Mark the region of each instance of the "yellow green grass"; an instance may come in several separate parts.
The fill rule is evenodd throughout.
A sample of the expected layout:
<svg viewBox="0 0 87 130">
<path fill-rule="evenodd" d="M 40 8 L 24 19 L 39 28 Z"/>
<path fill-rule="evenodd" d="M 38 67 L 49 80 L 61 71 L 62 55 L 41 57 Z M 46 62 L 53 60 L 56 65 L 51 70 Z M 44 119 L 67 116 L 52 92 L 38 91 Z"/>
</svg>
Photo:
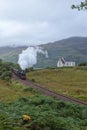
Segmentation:
<svg viewBox="0 0 87 130">
<path fill-rule="evenodd" d="M 42 85 L 44 87 L 48 88 L 48 89 L 56 92 L 59 93 L 74 97 L 82 100 L 87 101 L 87 69 L 83 67 L 77 67 L 73 68 L 64 68 L 56 69 L 58 68 L 54 69 L 45 69 L 33 71 L 28 73 L 27 76 L 29 80 L 30 80 L 34 79 L 36 84 Z"/>
<path fill-rule="evenodd" d="M 8 83 L 4 81 L 0 80 L 0 101 L 9 102 L 10 102 L 22 97 L 30 97 L 34 95 L 36 95 L 31 91 L 25 91 L 25 89 L 29 88 L 26 86 L 24 86 L 17 81 L 12 81 L 12 83 Z"/>
</svg>

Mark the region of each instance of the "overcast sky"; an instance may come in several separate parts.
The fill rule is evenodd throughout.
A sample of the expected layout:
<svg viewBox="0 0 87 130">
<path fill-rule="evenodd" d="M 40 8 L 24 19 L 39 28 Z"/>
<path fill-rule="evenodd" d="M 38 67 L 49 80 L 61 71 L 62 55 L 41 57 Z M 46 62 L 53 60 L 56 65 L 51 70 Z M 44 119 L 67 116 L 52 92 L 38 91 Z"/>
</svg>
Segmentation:
<svg viewBox="0 0 87 130">
<path fill-rule="evenodd" d="M 33 45 L 42 44 L 55 41 L 58 40 L 74 36 L 87 36 L 87 11 L 82 11 L 72 10 L 71 7 L 72 4 L 76 4 L 80 2 L 82 0 L 0 0 L 0 46 L 7 45 L 14 45 L 12 44 L 21 45 Z"/>
</svg>

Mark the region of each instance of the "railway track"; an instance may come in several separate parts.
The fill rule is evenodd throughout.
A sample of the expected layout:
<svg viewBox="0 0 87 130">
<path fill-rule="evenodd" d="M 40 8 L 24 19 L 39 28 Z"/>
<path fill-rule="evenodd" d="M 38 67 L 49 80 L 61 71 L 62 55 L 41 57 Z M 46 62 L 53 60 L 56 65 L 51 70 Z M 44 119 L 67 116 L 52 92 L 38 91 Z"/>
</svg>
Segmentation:
<svg viewBox="0 0 87 130">
<path fill-rule="evenodd" d="M 59 94 L 57 93 L 47 89 L 41 86 L 37 85 L 34 83 L 28 80 L 23 80 L 19 79 L 15 74 L 14 76 L 15 81 L 16 80 L 20 80 L 20 82 L 27 86 L 30 86 L 34 88 L 39 90 L 40 91 L 45 95 L 53 97 L 57 99 L 58 99 L 70 102 L 81 105 L 87 105 L 87 102 L 81 101 L 77 99 L 63 95 L 64 94 Z"/>
</svg>

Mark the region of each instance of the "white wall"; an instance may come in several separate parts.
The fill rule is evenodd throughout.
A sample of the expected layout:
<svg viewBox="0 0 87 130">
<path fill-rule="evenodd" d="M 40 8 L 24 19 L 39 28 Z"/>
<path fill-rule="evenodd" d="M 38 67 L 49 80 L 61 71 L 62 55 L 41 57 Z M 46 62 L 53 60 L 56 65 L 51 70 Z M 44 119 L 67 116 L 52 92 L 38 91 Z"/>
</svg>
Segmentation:
<svg viewBox="0 0 87 130">
<path fill-rule="evenodd" d="M 63 66 L 75 66 L 75 62 L 65 62 L 65 65 Z"/>
<path fill-rule="evenodd" d="M 65 67 L 70 66 L 75 66 L 75 62 L 65 62 L 65 65 L 61 60 L 60 58 L 57 63 L 57 67 L 60 67 L 67 66 Z"/>
</svg>

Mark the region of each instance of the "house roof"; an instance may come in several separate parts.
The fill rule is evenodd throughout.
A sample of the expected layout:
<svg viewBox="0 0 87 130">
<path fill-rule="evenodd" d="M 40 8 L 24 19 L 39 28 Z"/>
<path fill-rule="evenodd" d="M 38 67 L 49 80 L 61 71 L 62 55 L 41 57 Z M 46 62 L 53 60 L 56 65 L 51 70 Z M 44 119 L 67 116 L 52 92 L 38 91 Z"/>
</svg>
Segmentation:
<svg viewBox="0 0 87 130">
<path fill-rule="evenodd" d="M 64 65 L 65 63 L 66 62 L 74 62 L 73 58 L 68 57 L 66 58 L 61 57 L 60 59 Z"/>
<path fill-rule="evenodd" d="M 65 61 L 63 57 L 62 56 L 61 60 L 64 65 L 65 63 Z"/>
</svg>

